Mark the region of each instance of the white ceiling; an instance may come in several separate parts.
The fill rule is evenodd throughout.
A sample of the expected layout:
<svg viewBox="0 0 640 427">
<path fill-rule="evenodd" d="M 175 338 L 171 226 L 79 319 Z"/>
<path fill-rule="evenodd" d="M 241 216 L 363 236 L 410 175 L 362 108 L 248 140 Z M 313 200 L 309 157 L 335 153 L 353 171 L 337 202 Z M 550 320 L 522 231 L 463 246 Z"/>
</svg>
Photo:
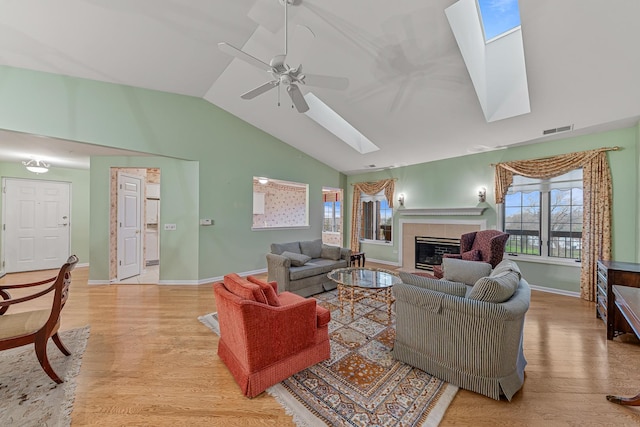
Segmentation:
<svg viewBox="0 0 640 427">
<path fill-rule="evenodd" d="M 529 114 L 490 123 L 486 122 L 444 11 L 454 0 L 406 0 L 394 2 L 378 0 L 296 0 L 299 4 L 289 7 L 289 65 L 296 66 L 299 59 L 308 73 L 348 77 L 351 86 L 343 91 L 306 87 L 302 91 L 312 91 L 381 149 L 368 155 L 358 153 L 292 107 L 285 92 L 281 93 L 282 107 L 277 106 L 277 88 L 248 102 L 239 95 L 269 80 L 266 73 L 219 51 L 216 43 L 225 41 L 266 62 L 284 49 L 284 10 L 278 0 L 58 0 L 50 3 L 37 0 L 3 0 L 0 18 L 0 64 L 202 97 L 342 172 L 353 173 L 375 168 L 401 166 L 464 155 L 479 151 L 540 140 L 543 130 L 573 124 L 576 134 L 634 124 L 640 116 L 640 52 L 636 45 L 640 37 L 640 3 L 636 0 L 601 1 L 591 0 L 519 0 L 531 106 Z"/>
</svg>

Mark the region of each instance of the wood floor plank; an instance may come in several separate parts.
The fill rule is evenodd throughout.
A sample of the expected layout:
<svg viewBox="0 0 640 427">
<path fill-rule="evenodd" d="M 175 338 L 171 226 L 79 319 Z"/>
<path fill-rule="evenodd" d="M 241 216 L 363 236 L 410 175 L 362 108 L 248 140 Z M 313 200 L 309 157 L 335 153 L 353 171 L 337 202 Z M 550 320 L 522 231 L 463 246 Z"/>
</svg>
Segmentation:
<svg viewBox="0 0 640 427">
<path fill-rule="evenodd" d="M 72 426 L 116 426 L 133 425 L 156 426 L 294 426 L 292 419 L 272 397 L 265 393 L 253 399 L 245 398 L 217 354 L 218 337 L 198 321 L 197 317 L 216 310 L 211 284 L 192 286 L 142 285 L 88 285 L 88 268 L 79 268 L 74 271 L 70 297 L 62 315 L 62 330 L 91 325 L 91 333 L 77 383 Z M 576 298 L 533 291 L 531 306 L 525 321 L 525 355 L 528 361 L 525 384 L 511 402 L 493 400 L 465 390 L 458 391 L 440 426 L 569 426 L 640 425 L 640 408 L 623 407 L 606 401 L 605 394 L 636 395 L 640 390 L 640 345 L 630 334 L 607 342 L 603 321 L 595 317 L 594 304 Z M 51 276 L 55 271 L 12 274 L 0 279 L 0 283 L 26 282 Z M 46 307 L 46 302 L 38 302 L 38 307 Z"/>
</svg>

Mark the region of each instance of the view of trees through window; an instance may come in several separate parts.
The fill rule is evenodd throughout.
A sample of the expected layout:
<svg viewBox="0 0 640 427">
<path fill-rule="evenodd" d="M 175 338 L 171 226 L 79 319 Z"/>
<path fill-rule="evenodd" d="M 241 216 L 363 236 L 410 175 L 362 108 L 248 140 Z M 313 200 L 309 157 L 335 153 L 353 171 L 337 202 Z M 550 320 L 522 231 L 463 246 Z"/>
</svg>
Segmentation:
<svg viewBox="0 0 640 427">
<path fill-rule="evenodd" d="M 581 256 L 581 246 L 583 215 L 583 196 L 581 174 L 580 179 L 555 183 L 540 180 L 536 183 L 527 185 L 541 188 L 529 191 L 522 189 L 511 191 L 506 195 L 504 205 L 504 230 L 511 235 L 504 250 L 509 253 L 544 256 L 579 260 Z"/>
<path fill-rule="evenodd" d="M 392 209 L 388 206 L 388 201 L 386 199 L 377 201 L 366 201 L 362 202 L 362 217 L 360 238 L 366 240 L 370 240 L 390 242 L 392 233 Z"/>
<path fill-rule="evenodd" d="M 337 201 L 331 202 L 324 202 L 324 209 L 323 232 L 341 232 L 341 202 Z"/>
</svg>

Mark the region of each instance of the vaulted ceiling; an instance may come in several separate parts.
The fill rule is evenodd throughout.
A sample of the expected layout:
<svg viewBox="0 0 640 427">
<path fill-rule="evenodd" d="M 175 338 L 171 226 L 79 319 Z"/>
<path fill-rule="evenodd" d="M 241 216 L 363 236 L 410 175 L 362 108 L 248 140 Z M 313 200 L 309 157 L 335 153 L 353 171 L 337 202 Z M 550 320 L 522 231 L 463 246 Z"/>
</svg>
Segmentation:
<svg viewBox="0 0 640 427">
<path fill-rule="evenodd" d="M 289 65 L 304 64 L 304 72 L 349 78 L 350 85 L 345 91 L 303 86 L 302 93 L 313 92 L 381 149 L 367 154 L 360 154 L 292 107 L 286 91 L 274 89 L 249 101 L 239 96 L 269 80 L 269 74 L 218 50 L 217 43 L 224 41 L 266 62 L 284 50 L 284 9 L 279 0 L 58 0 L 54 2 L 3 0 L 0 18 L 0 64 L 177 93 L 203 98 L 342 172 L 350 174 L 377 168 L 402 166 L 542 140 L 543 130 L 572 124 L 574 130 L 562 136 L 633 125 L 640 116 L 640 56 L 638 52 L 640 4 L 637 0 L 597 1 L 571 0 L 519 0 L 531 109 L 530 113 L 487 124 L 467 70 L 444 12 L 454 0 L 406 0 L 393 2 L 378 0 L 297 0 L 289 9 Z"/>
</svg>

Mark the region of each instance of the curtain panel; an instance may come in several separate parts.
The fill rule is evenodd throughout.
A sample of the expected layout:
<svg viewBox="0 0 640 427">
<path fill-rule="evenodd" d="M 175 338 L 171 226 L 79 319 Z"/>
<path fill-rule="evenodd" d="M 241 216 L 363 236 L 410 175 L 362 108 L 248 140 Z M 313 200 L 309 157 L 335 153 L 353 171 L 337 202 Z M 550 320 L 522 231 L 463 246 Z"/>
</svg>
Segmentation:
<svg viewBox="0 0 640 427">
<path fill-rule="evenodd" d="M 581 298 L 590 301 L 595 301 L 596 295 L 596 289 L 597 259 L 607 260 L 611 259 L 611 216 L 612 192 L 611 175 L 606 153 L 619 147 L 604 147 L 599 149 L 573 153 L 547 158 L 506 162 L 495 165 L 495 193 L 496 203 L 504 203 L 504 198 L 510 185 L 513 181 L 513 175 L 521 175 L 527 177 L 545 179 L 561 175 L 578 168 L 583 168 L 583 224 L 581 262 L 582 266 L 580 284 Z"/>
<path fill-rule="evenodd" d="M 359 234 L 362 218 L 361 193 L 369 195 L 374 195 L 383 190 L 390 208 L 393 208 L 393 204 L 395 184 L 395 179 L 386 179 L 375 182 L 363 182 L 354 184 L 352 213 L 351 218 L 351 230 L 350 247 L 353 252 L 359 252 Z"/>
</svg>

